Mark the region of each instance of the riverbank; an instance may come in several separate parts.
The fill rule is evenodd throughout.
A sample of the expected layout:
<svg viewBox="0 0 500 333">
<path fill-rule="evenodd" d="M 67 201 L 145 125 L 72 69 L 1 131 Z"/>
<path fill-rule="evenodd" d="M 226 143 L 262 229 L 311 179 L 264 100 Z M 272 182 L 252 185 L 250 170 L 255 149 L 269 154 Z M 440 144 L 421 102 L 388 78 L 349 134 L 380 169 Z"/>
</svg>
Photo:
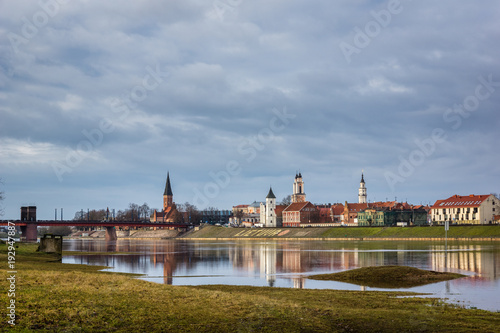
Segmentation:
<svg viewBox="0 0 500 333">
<path fill-rule="evenodd" d="M 117 230 L 117 237 L 120 239 L 170 239 L 178 237 L 184 233 L 177 230 L 157 229 L 159 230 L 145 230 L 139 229 L 137 230 L 129 230 L 125 231 Z M 96 231 L 79 231 L 68 236 L 67 238 L 75 238 L 73 239 L 88 238 L 92 239 L 95 238 L 105 238 L 106 231 L 102 230 Z"/>
<path fill-rule="evenodd" d="M 314 240 L 318 239 L 323 240 L 435 240 L 433 241 L 445 240 L 445 234 L 444 227 L 342 227 L 314 228 L 251 228 L 253 229 L 219 227 L 207 225 L 196 229 L 180 236 L 180 238 L 189 239 L 224 240 L 235 239 L 301 239 L 305 240 L 309 239 Z M 475 226 L 452 226 L 448 232 L 448 240 L 500 241 L 500 225 L 488 225 L 482 226 L 479 225 Z"/>
<path fill-rule="evenodd" d="M 409 332 L 468 331 L 495 332 L 500 324 L 500 314 L 481 310 L 459 308 L 433 298 L 399 297 L 417 294 L 397 292 L 318 290 L 217 285 L 209 286 L 174 286 L 152 283 L 136 279 L 132 276 L 98 271 L 104 267 L 62 264 L 50 255 L 35 252 L 36 245 L 19 244 L 16 253 L 16 324 L 13 328 L 8 325 L 3 306 L 0 329 L 15 332 L 35 330 L 60 331 L 121 331 L 218 332 L 251 331 L 273 332 L 278 331 L 289 332 L 312 331 L 316 332 L 373 331 Z M 0 245 L 0 267 L 6 270 L 7 262 L 6 245 Z M 1 292 L 0 297 L 1 304 L 7 304 L 7 292 Z M 7 280 L 2 279 L 0 283 L 1 290 L 8 290 Z"/>
</svg>

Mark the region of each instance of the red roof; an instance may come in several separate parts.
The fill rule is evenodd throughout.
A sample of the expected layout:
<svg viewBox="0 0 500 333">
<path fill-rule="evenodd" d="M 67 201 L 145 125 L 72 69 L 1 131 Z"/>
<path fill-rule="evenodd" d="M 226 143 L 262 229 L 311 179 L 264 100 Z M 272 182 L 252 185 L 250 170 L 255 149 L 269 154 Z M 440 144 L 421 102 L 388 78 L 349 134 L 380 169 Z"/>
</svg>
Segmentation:
<svg viewBox="0 0 500 333">
<path fill-rule="evenodd" d="M 359 212 L 369 207 L 367 203 L 347 203 L 347 205 L 350 213 L 351 212 Z"/>
<path fill-rule="evenodd" d="M 275 211 L 276 215 L 277 216 L 281 216 L 283 211 L 287 206 L 285 205 L 276 205 Z"/>
<path fill-rule="evenodd" d="M 233 206 L 233 208 L 246 208 L 250 206 L 248 205 L 236 205 L 238 206 Z"/>
<path fill-rule="evenodd" d="M 463 196 L 455 195 L 445 200 L 437 200 L 431 208 L 431 209 L 435 209 L 451 207 L 479 207 L 485 200 L 492 195 L 475 195 Z"/>
<path fill-rule="evenodd" d="M 306 207 L 308 205 L 310 205 L 315 206 L 310 203 L 311 202 L 305 201 L 307 202 L 299 202 L 290 204 L 290 205 L 283 210 L 285 212 L 295 211 L 299 211 Z"/>
<path fill-rule="evenodd" d="M 339 205 L 333 205 L 331 208 L 333 215 L 342 215 L 344 211 L 344 206 L 341 204 L 337 204 Z"/>
</svg>

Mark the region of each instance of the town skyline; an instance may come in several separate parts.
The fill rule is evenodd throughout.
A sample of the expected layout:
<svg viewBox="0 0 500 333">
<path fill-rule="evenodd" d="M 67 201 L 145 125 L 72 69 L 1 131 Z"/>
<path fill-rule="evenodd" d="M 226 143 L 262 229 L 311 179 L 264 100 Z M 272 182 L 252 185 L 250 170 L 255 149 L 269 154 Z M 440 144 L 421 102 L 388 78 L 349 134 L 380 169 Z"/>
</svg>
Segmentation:
<svg viewBox="0 0 500 333">
<path fill-rule="evenodd" d="M 64 218 L 66 221 L 74 218 L 81 210 L 85 215 L 89 209 L 94 211 L 110 209 L 110 211 L 118 212 L 118 210 L 127 211 L 129 204 L 147 204 L 153 210 L 162 211 L 164 203 L 161 195 L 157 194 L 155 200 L 150 202 L 146 201 L 132 201 L 124 202 L 122 206 L 113 207 L 108 205 L 76 209 L 74 212 L 66 207 L 47 207 L 39 206 L 33 202 L 21 204 L 14 214 L 14 209 L 10 209 L 11 217 L 5 216 L 1 218 L 14 220 L 19 218 L 19 209 L 23 206 L 37 206 L 38 210 L 38 219 L 43 220 L 52 220 L 55 212 L 60 220 L 63 208 Z M 315 205 L 333 205 L 337 204 L 365 202 L 369 203 L 384 202 L 394 202 L 407 203 L 411 205 L 415 205 L 432 206 L 435 202 L 454 195 L 460 195 L 467 196 L 472 194 L 477 195 L 493 194 L 498 197 L 499 192 L 479 193 L 455 193 L 428 201 L 424 202 L 412 202 L 406 199 L 385 197 L 380 199 L 370 198 L 369 186 L 369 182 L 365 180 L 364 168 L 362 169 L 358 183 L 358 187 L 352 191 L 356 193 L 356 198 L 352 200 L 343 199 L 338 201 L 330 200 L 314 201 L 310 199 L 308 191 L 304 191 L 308 201 Z M 182 205 L 186 203 L 193 205 L 200 211 L 207 209 L 232 210 L 235 206 L 242 205 L 250 205 L 255 202 L 259 203 L 267 201 L 265 194 L 259 198 L 250 199 L 243 202 L 233 202 L 226 206 L 220 207 L 216 205 L 197 206 L 196 202 L 182 201 L 182 199 L 186 195 L 182 195 L 182 184 L 172 185 L 176 183 L 175 177 L 171 184 L 170 179 L 170 171 L 167 171 L 166 177 L 163 181 L 161 193 L 167 193 L 167 188 L 170 195 L 171 204 Z M 293 203 L 293 194 L 295 190 L 294 177 L 290 177 L 290 191 L 282 195 L 278 194 L 276 198 L 276 203 L 279 204 L 288 197 Z M 364 202 L 360 197 L 361 182 L 363 183 L 364 195 Z M 274 186 L 270 185 L 265 192 L 268 194 L 271 188 L 273 192 L 279 193 L 274 190 Z M 295 179 L 300 175 L 302 181 L 302 171 L 295 171 Z M 308 189 L 307 177 L 302 184 L 303 188 Z M 353 193 L 344 197 L 353 199 Z M 180 193 L 176 195 L 176 190 L 172 189 L 177 189 Z M 216 180 L 214 180 L 213 184 L 217 184 Z M 179 197 L 181 200 L 175 200 Z"/>
<path fill-rule="evenodd" d="M 40 218 L 53 218 L 55 209 L 63 208 L 67 217 L 80 209 L 125 208 L 132 202 L 160 208 L 165 176 L 170 171 L 177 203 L 191 202 L 201 209 L 208 207 L 229 208 L 234 204 L 262 200 L 271 186 L 279 201 L 291 192 L 290 178 L 300 169 L 304 176 L 309 201 L 316 203 L 357 201 L 360 172 L 364 169 L 369 201 L 397 200 L 426 204 L 454 195 L 484 194 L 500 191 L 500 153 L 497 146 L 500 141 L 500 46 L 497 42 L 500 12 L 499 2 L 488 0 L 477 3 L 397 1 L 260 1 L 158 1 L 123 3 L 88 1 L 82 2 L 21 0 L 0 3 L 0 140 L 0 191 L 4 192 L 2 219 L 18 218 L 20 206 L 38 205 Z"/>
</svg>

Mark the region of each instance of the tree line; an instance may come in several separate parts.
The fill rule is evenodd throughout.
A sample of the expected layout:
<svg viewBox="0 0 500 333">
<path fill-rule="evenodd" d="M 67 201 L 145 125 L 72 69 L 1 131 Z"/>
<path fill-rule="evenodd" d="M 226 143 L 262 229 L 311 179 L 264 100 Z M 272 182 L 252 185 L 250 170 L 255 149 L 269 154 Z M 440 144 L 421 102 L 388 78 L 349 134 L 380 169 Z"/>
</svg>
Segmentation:
<svg viewBox="0 0 500 333">
<path fill-rule="evenodd" d="M 155 209 L 150 207 L 147 203 L 141 205 L 133 203 L 129 203 L 128 208 L 116 211 L 113 217 L 113 211 L 107 208 L 103 209 L 82 210 L 75 212 L 73 220 L 77 221 L 79 220 L 102 221 L 112 220 L 123 221 L 149 221 L 154 212 Z M 214 212 L 219 210 L 213 207 L 210 207 L 201 211 L 194 205 L 187 202 L 183 204 L 176 204 L 177 212 L 174 212 L 173 219 L 175 223 L 199 223 L 201 220 L 203 215 L 203 211 Z M 162 210 L 156 209 L 159 213 Z"/>
</svg>

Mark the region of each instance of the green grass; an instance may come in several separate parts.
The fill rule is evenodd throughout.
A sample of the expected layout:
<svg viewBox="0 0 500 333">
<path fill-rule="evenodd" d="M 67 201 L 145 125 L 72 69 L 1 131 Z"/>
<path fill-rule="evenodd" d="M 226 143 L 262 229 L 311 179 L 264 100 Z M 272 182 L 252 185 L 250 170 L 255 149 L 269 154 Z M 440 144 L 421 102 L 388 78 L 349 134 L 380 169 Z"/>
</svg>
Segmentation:
<svg viewBox="0 0 500 333">
<path fill-rule="evenodd" d="M 152 283 L 113 273 L 97 272 L 103 267 L 62 264 L 53 256 L 34 252 L 36 245 L 19 245 L 16 257 L 16 326 L 10 328 L 5 317 L 5 306 L 1 307 L 0 330 L 12 332 L 44 331 L 49 332 L 257 332 L 368 332 L 376 331 L 405 332 L 470 332 L 474 331 L 497 332 L 500 325 L 500 313 L 459 308 L 431 298 L 397 298 L 410 293 L 288 289 L 284 288 L 234 286 L 172 286 Z M 0 245 L 0 268 L 6 269 L 6 246 Z M 0 304 L 8 304 L 7 292 L 0 292 Z M 0 279 L 0 289 L 6 291 L 8 287 L 6 279 Z"/>
<path fill-rule="evenodd" d="M 373 267 L 366 267 L 330 274 L 321 274 L 309 276 L 308 278 L 318 280 L 328 280 L 344 282 L 365 286 L 379 288 L 407 288 L 443 281 L 464 277 L 464 275 L 454 273 L 440 272 L 422 270 L 417 268 L 405 266 L 377 266 Z"/>
<path fill-rule="evenodd" d="M 375 239 L 382 238 L 445 238 L 444 226 L 424 227 L 341 227 L 317 228 L 275 228 L 289 231 L 281 236 L 271 236 L 265 237 L 252 235 L 248 236 L 240 236 L 246 231 L 273 230 L 265 228 L 246 229 L 242 228 L 230 228 L 210 226 L 205 226 L 201 230 L 192 232 L 186 235 L 185 238 L 195 238 L 199 239 L 208 238 L 291 238 L 371 238 Z M 478 225 L 474 226 L 456 226 L 450 227 L 448 234 L 448 238 L 496 238 L 500 239 L 500 225 L 489 225 L 481 226 Z"/>
</svg>

